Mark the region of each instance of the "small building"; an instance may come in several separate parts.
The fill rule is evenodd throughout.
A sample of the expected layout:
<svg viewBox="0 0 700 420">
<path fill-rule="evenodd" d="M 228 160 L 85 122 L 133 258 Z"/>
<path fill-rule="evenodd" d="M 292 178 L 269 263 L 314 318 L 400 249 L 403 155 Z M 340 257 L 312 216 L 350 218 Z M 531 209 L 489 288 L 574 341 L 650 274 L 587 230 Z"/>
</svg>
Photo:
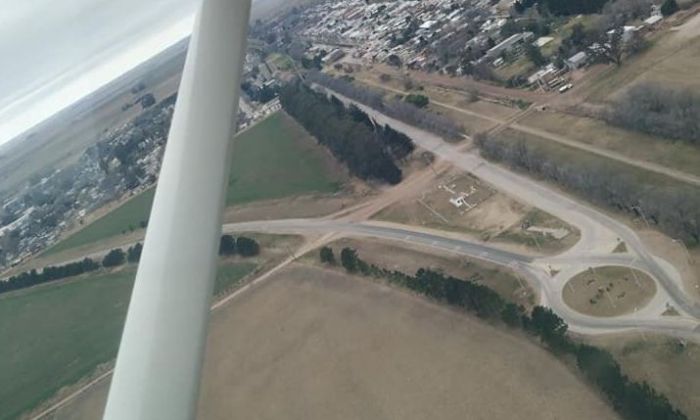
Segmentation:
<svg viewBox="0 0 700 420">
<path fill-rule="evenodd" d="M 486 56 L 487 58 L 491 59 L 495 58 L 499 56 L 504 52 L 508 51 L 532 39 L 535 35 L 531 32 L 524 32 L 522 33 L 514 34 L 493 47 L 487 51 Z"/>
<path fill-rule="evenodd" d="M 345 54 L 342 50 L 337 48 L 332 51 L 328 54 L 322 59 L 323 64 L 329 64 L 334 62 L 338 60 L 344 56 Z"/>
<path fill-rule="evenodd" d="M 552 37 L 546 36 L 542 36 L 535 41 L 534 40 L 533 45 L 539 48 L 540 48 L 548 44 L 555 39 Z"/>
<path fill-rule="evenodd" d="M 660 22 L 662 19 L 663 21 L 663 16 L 661 15 L 652 15 L 651 17 L 647 18 L 644 22 L 646 26 L 653 26 Z"/>
<path fill-rule="evenodd" d="M 565 62 L 567 66 L 572 71 L 580 68 L 584 66 L 587 62 L 589 57 L 584 51 L 581 51 L 568 58 Z"/>
<path fill-rule="evenodd" d="M 465 207 L 463 206 L 468 206 L 463 196 L 459 196 L 457 197 L 453 197 L 449 199 L 449 202 L 454 206 L 458 208 Z"/>
</svg>

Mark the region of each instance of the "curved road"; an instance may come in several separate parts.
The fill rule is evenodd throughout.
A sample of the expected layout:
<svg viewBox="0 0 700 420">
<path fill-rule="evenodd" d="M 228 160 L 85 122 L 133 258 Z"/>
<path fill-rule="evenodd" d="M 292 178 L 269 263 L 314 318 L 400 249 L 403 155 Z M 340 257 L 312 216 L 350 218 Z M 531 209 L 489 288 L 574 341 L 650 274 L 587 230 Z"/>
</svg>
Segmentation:
<svg viewBox="0 0 700 420">
<path fill-rule="evenodd" d="M 496 188 L 521 201 L 543 210 L 568 223 L 577 227 L 581 232 L 581 239 L 577 244 L 562 255 L 577 256 L 595 253 L 608 253 L 617 246 L 620 240 L 626 243 L 628 250 L 639 258 L 648 272 L 652 274 L 680 310 L 695 318 L 700 320 L 700 304 L 686 294 L 683 290 L 682 280 L 677 270 L 650 253 L 635 232 L 626 225 L 553 189 L 487 161 L 476 154 L 462 151 L 457 147 L 448 143 L 438 136 L 387 116 L 371 108 L 331 91 L 337 97 L 347 103 L 353 103 L 381 124 L 388 124 L 412 138 L 416 144 L 457 167 L 474 174 Z"/>
<path fill-rule="evenodd" d="M 261 221 L 227 224 L 223 225 L 223 232 L 230 233 L 254 231 L 261 232 L 295 234 L 322 233 L 339 233 L 350 236 L 364 236 L 405 242 L 443 250 L 452 253 L 471 257 L 507 267 L 523 277 L 540 291 L 543 303 L 555 310 L 569 325 L 573 332 L 589 334 L 618 332 L 622 330 L 635 329 L 660 332 L 700 341 L 700 324 L 695 318 L 687 316 L 671 317 L 658 317 L 659 312 L 665 309 L 666 295 L 659 293 L 645 308 L 632 314 L 608 318 L 588 316 L 572 310 L 563 302 L 562 291 L 567 279 L 581 271 L 580 269 L 569 270 L 564 277 L 552 277 L 542 266 L 542 262 L 560 263 L 566 262 L 559 257 L 539 258 L 504 250 L 470 240 L 445 236 L 444 232 L 424 230 L 418 230 L 414 227 L 373 222 L 349 222 L 320 219 L 288 219 L 284 220 Z M 622 265 L 645 271 L 649 270 L 642 261 L 632 256 L 623 254 L 611 254 L 584 257 L 585 266 Z"/>
</svg>

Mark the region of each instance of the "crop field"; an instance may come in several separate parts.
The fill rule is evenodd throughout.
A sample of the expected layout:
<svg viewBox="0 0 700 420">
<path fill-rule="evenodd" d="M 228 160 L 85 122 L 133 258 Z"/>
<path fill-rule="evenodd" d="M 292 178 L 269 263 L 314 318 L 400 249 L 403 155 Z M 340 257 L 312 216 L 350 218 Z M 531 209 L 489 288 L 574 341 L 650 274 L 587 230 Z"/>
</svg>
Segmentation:
<svg viewBox="0 0 700 420">
<path fill-rule="evenodd" d="M 111 361 L 116 355 L 117 350 L 135 274 L 134 267 L 126 267 L 120 271 L 108 274 L 102 273 L 82 276 L 72 280 L 38 287 L 0 296 L 0 336 L 3 342 L 0 351 L 0 420 L 12 419 L 50 397 L 63 387 L 74 383 L 93 372 L 98 365 Z M 258 266 L 253 262 L 228 262 L 220 267 L 215 286 L 215 294 L 232 288 Z"/>
<path fill-rule="evenodd" d="M 211 319 L 197 419 L 227 419 L 235 412 L 240 418 L 329 419 L 427 419 L 461 419 L 468 418 L 511 419 L 516 412 L 518 418 L 617 419 L 606 403 L 559 360 L 530 340 L 504 331 L 465 315 L 404 292 L 338 272 L 297 264 L 280 272 L 214 313 Z M 100 384 L 70 405 L 63 408 L 57 419 L 85 420 L 99 417 L 106 397 L 107 385 Z"/>
<path fill-rule="evenodd" d="M 284 113 L 277 113 L 239 135 L 234 139 L 232 168 L 227 193 L 227 205 L 241 205 L 257 201 L 307 194 L 329 194 L 339 191 L 346 180 L 343 169 L 339 168 L 329 155 L 315 143 L 303 129 Z M 150 190 L 131 199 L 116 209 L 47 250 L 46 254 L 52 254 L 139 229 L 140 223 L 148 220 L 155 190 Z"/>
</svg>

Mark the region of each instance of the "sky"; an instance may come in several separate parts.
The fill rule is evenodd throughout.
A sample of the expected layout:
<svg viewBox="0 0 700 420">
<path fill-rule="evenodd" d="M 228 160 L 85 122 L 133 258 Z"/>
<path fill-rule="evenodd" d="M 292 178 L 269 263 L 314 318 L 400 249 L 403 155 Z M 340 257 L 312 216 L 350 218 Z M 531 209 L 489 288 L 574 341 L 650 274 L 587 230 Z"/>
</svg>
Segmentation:
<svg viewBox="0 0 700 420">
<path fill-rule="evenodd" d="M 0 0 L 0 55 L 2 62 L 0 69 L 0 145 L 8 141 L 155 55 L 190 34 L 198 1 L 190 0 Z"/>
</svg>

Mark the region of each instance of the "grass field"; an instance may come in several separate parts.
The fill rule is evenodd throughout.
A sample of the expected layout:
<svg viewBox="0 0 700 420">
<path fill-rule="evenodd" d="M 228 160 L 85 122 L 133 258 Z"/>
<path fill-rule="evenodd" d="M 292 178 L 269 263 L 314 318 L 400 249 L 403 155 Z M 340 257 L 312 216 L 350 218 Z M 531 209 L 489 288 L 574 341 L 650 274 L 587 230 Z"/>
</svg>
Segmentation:
<svg viewBox="0 0 700 420">
<path fill-rule="evenodd" d="M 567 282 L 563 292 L 563 298 L 566 304 L 575 310 L 588 315 L 605 317 L 616 316 L 634 312 L 636 308 L 641 308 L 652 299 L 656 292 L 656 286 L 653 280 L 645 273 L 624 267 L 610 266 L 585 271 L 575 276 Z"/>
<path fill-rule="evenodd" d="M 337 167 L 330 156 L 314 142 L 300 126 L 284 113 L 277 113 L 236 137 L 234 141 L 232 166 L 227 193 L 227 204 L 232 205 L 241 205 L 255 201 L 279 198 L 312 193 L 327 194 L 339 191 L 346 179 L 342 170 Z M 130 227 L 138 230 L 140 222 L 148 219 L 155 190 L 150 190 L 131 199 L 131 200 L 47 250 L 45 255 L 51 254 L 94 242 L 130 231 Z"/>
<path fill-rule="evenodd" d="M 611 126 L 602 121 L 594 119 L 553 112 L 537 112 L 529 115 L 521 124 L 530 126 L 568 137 L 573 140 L 616 152 L 631 158 L 658 164 L 694 175 L 700 175 L 700 148 L 681 142 L 668 140 Z"/>
<path fill-rule="evenodd" d="M 652 47 L 637 55 L 624 60 L 622 65 L 618 68 L 614 67 L 609 68 L 605 75 L 601 77 L 588 86 L 584 95 L 591 101 L 603 101 L 611 99 L 620 92 L 637 82 L 646 81 L 659 83 L 671 87 L 696 91 L 700 90 L 700 78 L 696 75 L 700 74 L 700 45 L 699 38 L 700 16 L 696 16 L 675 30 L 657 34 L 652 37 Z"/>
<path fill-rule="evenodd" d="M 80 277 L 71 281 L 29 289 L 0 297 L 0 335 L 2 342 L 0 351 L 0 419 L 12 419 L 54 395 L 62 387 L 76 382 L 93 372 L 98 365 L 112 360 L 116 355 L 135 273 L 133 267 L 128 267 L 119 272 Z M 217 294 L 236 285 L 244 277 L 258 266 L 252 262 L 227 263 L 220 267 L 215 286 Z"/>
<path fill-rule="evenodd" d="M 659 391 L 666 395 L 672 403 L 680 409 L 691 419 L 700 419 L 700 393 L 696 392 L 700 387 L 700 345 L 692 342 L 682 342 L 677 339 L 664 336 L 634 333 L 622 335 L 604 335 L 591 339 L 593 344 L 605 348 L 611 352 L 619 362 L 625 374 L 638 381 L 646 381 Z"/>
<path fill-rule="evenodd" d="M 214 313 L 211 321 L 197 418 L 201 420 L 228 419 L 234 413 L 241 418 L 306 420 L 365 419 L 513 419 L 617 419 L 604 401 L 559 360 L 529 339 L 493 327 L 463 314 L 400 291 L 384 287 L 367 280 L 297 264 L 276 274 L 269 280 Z M 100 417 L 107 390 L 107 386 L 99 386 L 72 405 L 64 408 L 58 419 L 86 420 Z M 73 412 L 81 417 L 68 417 Z"/>
</svg>

